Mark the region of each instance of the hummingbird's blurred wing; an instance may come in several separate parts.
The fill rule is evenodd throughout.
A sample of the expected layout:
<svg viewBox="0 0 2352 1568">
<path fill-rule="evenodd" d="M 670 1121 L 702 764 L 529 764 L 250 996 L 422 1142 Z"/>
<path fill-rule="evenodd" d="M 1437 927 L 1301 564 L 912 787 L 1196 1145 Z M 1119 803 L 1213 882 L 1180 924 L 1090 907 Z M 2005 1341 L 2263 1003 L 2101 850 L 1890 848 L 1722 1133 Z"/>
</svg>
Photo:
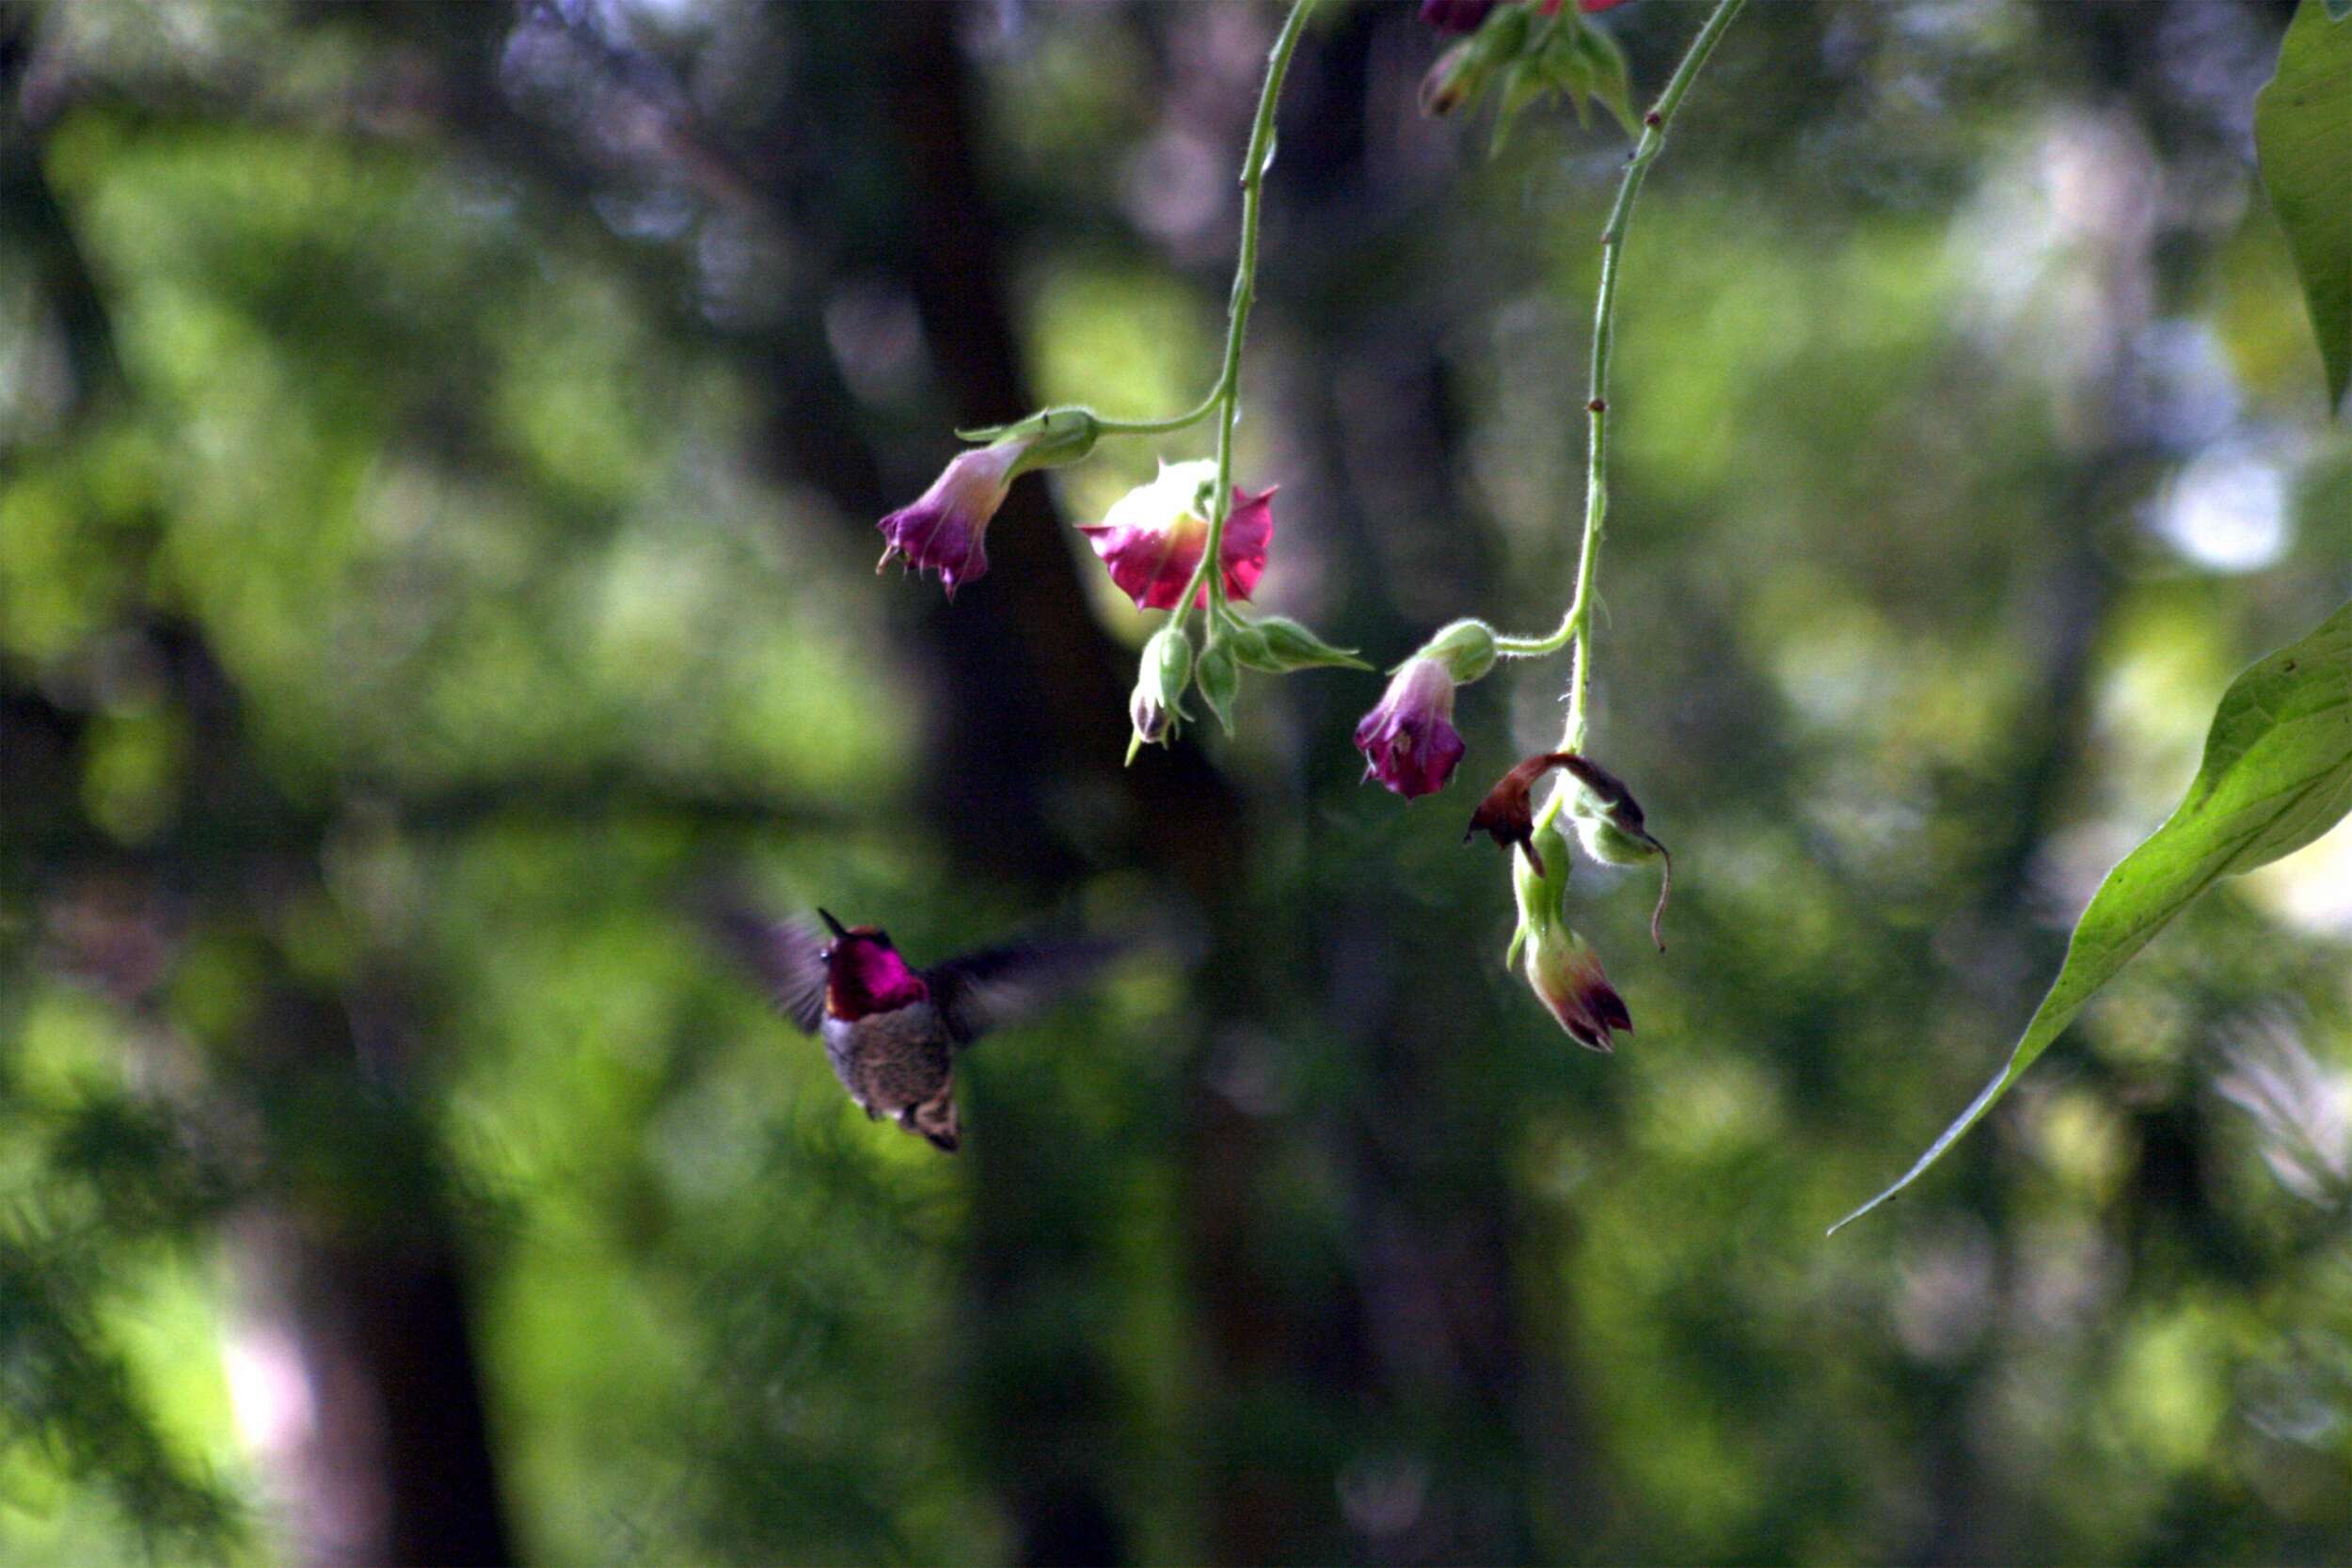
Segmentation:
<svg viewBox="0 0 2352 1568">
<path fill-rule="evenodd" d="M 805 1033 L 816 1033 L 823 1017 L 827 974 L 823 954 L 827 939 L 815 928 L 799 920 L 772 920 L 741 906 L 723 906 L 708 911 L 708 924 L 726 947 L 761 978 L 777 1008 Z"/>
<path fill-rule="evenodd" d="M 1122 943 L 1099 939 L 1049 942 L 982 950 L 945 961 L 923 974 L 933 1001 L 956 1046 L 968 1045 L 984 1033 L 1048 1006 L 1062 994 L 1083 984 L 1120 951 Z"/>
</svg>

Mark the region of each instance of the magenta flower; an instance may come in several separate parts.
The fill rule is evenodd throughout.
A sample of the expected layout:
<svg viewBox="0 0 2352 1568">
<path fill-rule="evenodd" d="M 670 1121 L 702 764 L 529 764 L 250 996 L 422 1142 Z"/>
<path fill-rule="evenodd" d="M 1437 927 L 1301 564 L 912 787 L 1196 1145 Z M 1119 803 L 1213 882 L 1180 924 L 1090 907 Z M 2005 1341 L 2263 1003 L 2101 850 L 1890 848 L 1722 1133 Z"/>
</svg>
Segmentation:
<svg viewBox="0 0 2352 1568">
<path fill-rule="evenodd" d="M 1132 490 L 1112 506 L 1101 523 L 1078 526 L 1105 564 L 1116 585 L 1142 610 L 1173 610 L 1200 562 L 1210 528 L 1201 507 L 1216 470 L 1213 460 L 1164 466 L 1155 481 Z M 1219 546 L 1224 591 L 1229 599 L 1248 600 L 1265 568 L 1273 527 L 1270 505 L 1276 487 L 1251 498 L 1237 486 Z"/>
<path fill-rule="evenodd" d="M 1606 1053 L 1613 1050 L 1612 1031 L 1634 1032 L 1626 1004 L 1607 979 L 1597 951 L 1563 921 L 1540 920 L 1533 923 L 1527 941 L 1525 973 L 1533 990 L 1571 1037 L 1589 1049 Z"/>
<path fill-rule="evenodd" d="M 1438 32 L 1450 34 L 1465 34 L 1477 30 L 1494 8 L 1496 0 L 1421 0 L 1420 20 Z"/>
<path fill-rule="evenodd" d="M 950 601 L 960 587 L 983 576 L 988 569 L 983 534 L 1009 492 L 1012 477 L 1031 443 L 1019 438 L 964 451 L 952 460 L 930 488 L 915 502 L 884 517 L 878 526 L 887 540 L 877 571 L 899 555 L 918 572 L 936 572 Z"/>
<path fill-rule="evenodd" d="M 1437 657 L 1418 654 L 1398 668 L 1381 702 L 1362 718 L 1355 731 L 1354 745 L 1367 757 L 1366 780 L 1376 778 L 1389 789 L 1410 800 L 1443 788 L 1465 753 L 1466 744 L 1452 723 L 1455 684 L 1452 671 Z"/>
</svg>

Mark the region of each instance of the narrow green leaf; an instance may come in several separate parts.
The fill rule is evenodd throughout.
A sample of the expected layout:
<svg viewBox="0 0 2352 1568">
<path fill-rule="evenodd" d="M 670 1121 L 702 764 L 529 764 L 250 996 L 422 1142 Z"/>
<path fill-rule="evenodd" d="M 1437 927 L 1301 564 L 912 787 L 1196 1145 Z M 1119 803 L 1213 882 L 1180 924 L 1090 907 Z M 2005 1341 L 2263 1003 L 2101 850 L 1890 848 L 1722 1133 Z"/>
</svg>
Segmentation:
<svg viewBox="0 0 2352 1568">
<path fill-rule="evenodd" d="M 2179 808 L 2152 836 L 2112 868 L 2075 927 L 2062 968 L 2003 1069 L 1899 1180 L 1831 1228 L 1832 1232 L 1883 1204 L 1912 1183 L 1987 1112 L 2072 1021 L 2089 1000 L 2187 905 L 2220 878 L 2255 869 L 2318 838 L 2352 810 L 2352 604 L 2346 604 L 2307 636 L 2254 664 L 2233 682 L 2217 708 L 2198 772 Z"/>
<path fill-rule="evenodd" d="M 2341 406 L 2352 379 L 2352 25 L 2334 0 L 2302 0 L 2283 40 L 2277 74 L 2257 97 L 2255 129 L 2262 175 L 2300 277 L 2322 356 L 2331 409 Z"/>
<path fill-rule="evenodd" d="M 1610 110 L 1629 137 L 1639 138 L 1642 129 L 1632 108 L 1629 74 L 1624 53 L 1610 31 L 1588 24 L 1581 30 L 1580 46 L 1587 67 L 1586 87 L 1593 97 Z"/>
</svg>

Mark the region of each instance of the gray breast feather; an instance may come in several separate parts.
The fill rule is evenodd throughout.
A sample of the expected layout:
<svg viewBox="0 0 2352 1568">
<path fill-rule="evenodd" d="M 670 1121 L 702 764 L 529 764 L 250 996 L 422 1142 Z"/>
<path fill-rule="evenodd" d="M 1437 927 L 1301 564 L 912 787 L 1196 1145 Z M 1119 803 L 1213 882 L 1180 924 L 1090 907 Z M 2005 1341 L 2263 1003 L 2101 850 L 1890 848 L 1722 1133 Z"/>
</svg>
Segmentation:
<svg viewBox="0 0 2352 1568">
<path fill-rule="evenodd" d="M 947 1041 L 935 1010 L 927 1003 L 917 1003 L 851 1023 L 827 1017 L 820 1033 L 837 1077 L 859 1104 L 872 1113 L 895 1115 L 905 1106 L 926 1101 L 946 1082 L 951 1069 Z"/>
</svg>

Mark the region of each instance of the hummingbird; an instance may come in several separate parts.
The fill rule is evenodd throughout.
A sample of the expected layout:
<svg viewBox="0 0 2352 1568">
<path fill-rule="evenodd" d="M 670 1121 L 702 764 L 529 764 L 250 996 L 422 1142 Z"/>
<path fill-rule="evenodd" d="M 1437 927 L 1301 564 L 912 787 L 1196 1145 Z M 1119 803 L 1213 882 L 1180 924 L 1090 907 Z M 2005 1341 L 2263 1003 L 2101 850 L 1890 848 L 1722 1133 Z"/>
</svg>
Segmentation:
<svg viewBox="0 0 2352 1568">
<path fill-rule="evenodd" d="M 980 949 L 920 970 L 908 963 L 884 929 L 871 926 L 845 927 L 826 910 L 818 910 L 823 931 L 797 919 L 772 920 L 736 903 L 714 910 L 712 921 L 724 943 L 764 981 L 778 1010 L 803 1032 L 818 1036 L 840 1084 L 870 1120 L 886 1117 L 949 1154 L 961 1148 L 961 1131 L 952 1091 L 954 1057 L 990 1030 L 1041 1008 L 1086 979 L 1117 951 L 1117 943 L 1095 939 Z"/>
</svg>

